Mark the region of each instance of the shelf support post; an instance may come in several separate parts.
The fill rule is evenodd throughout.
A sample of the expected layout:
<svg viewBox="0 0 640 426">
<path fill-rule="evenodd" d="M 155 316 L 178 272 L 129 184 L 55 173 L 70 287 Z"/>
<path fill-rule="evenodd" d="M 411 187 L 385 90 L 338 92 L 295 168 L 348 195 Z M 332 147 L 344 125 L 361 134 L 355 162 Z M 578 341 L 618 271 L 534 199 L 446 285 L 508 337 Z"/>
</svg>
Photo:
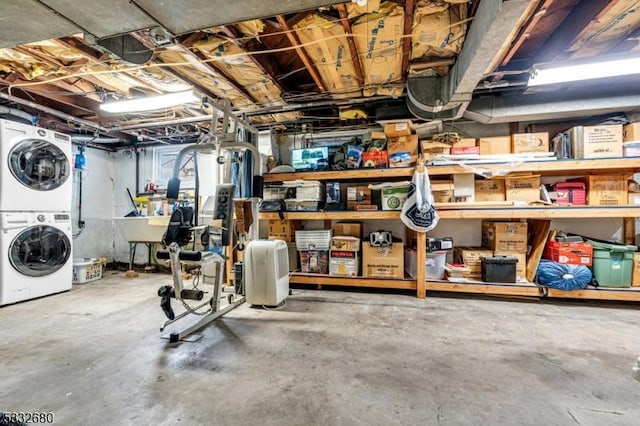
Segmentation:
<svg viewBox="0 0 640 426">
<path fill-rule="evenodd" d="M 416 247 L 417 251 L 416 256 L 416 278 L 417 298 L 426 298 L 426 251 L 427 253 L 426 244 L 427 236 L 425 232 L 418 232 L 416 235 Z"/>
</svg>

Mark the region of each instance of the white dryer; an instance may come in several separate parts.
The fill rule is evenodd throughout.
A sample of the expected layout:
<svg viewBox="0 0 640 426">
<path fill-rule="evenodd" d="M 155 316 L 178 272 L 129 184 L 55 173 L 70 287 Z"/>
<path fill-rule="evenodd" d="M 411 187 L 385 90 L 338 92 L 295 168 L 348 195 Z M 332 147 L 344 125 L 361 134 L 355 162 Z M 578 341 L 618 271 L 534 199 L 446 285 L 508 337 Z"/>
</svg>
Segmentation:
<svg viewBox="0 0 640 426">
<path fill-rule="evenodd" d="M 0 211 L 70 211 L 72 201 L 72 151 L 70 137 L 60 133 L 7 120 L 0 120 L 0 159 L 2 163 L 0 169 Z"/>
<path fill-rule="evenodd" d="M 0 306 L 68 290 L 72 288 L 72 274 L 73 270 L 71 222 L 70 213 L 36 212 L 0 212 Z"/>
</svg>

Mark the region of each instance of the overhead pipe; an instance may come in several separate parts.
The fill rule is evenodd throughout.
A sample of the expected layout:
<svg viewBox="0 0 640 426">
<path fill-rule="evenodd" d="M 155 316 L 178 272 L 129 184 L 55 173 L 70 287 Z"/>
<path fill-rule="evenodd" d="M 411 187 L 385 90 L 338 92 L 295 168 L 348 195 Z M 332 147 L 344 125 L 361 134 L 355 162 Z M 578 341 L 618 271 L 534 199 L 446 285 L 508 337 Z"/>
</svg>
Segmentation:
<svg viewBox="0 0 640 426">
<path fill-rule="evenodd" d="M 103 137 L 95 136 L 91 135 L 77 134 L 72 134 L 68 136 L 70 136 L 72 143 L 96 143 L 103 144 L 122 143 L 127 141 L 121 138 Z"/>
<path fill-rule="evenodd" d="M 30 123 L 34 123 L 34 117 L 30 114 L 24 111 L 0 105 L 0 114 L 5 114 L 9 115 L 26 120 Z"/>
<path fill-rule="evenodd" d="M 48 114 L 82 126 L 97 130 L 104 133 L 109 133 L 108 129 L 95 123 L 62 112 L 21 98 L 0 92 L 0 98 L 44 112 Z"/>
</svg>

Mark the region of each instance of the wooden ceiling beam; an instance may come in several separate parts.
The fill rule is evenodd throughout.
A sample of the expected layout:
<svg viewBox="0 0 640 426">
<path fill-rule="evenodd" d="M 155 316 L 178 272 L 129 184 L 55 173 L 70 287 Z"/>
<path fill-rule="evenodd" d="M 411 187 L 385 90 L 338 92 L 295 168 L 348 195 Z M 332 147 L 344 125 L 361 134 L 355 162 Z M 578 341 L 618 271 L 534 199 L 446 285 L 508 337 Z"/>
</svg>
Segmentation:
<svg viewBox="0 0 640 426">
<path fill-rule="evenodd" d="M 326 92 L 326 90 L 315 67 L 301 45 L 297 37 L 290 27 L 285 19 L 282 15 L 278 15 L 276 18 L 281 27 L 285 32 L 288 39 L 303 63 L 305 67 L 310 74 L 319 92 Z"/>
<path fill-rule="evenodd" d="M 405 12 L 403 32 L 404 36 L 403 42 L 402 59 L 401 74 L 403 83 L 406 80 L 409 68 L 409 63 L 411 58 L 412 46 L 412 30 L 414 14 L 414 0 L 406 0 L 405 5 Z"/>
<path fill-rule="evenodd" d="M 535 29 L 536 26 L 556 0 L 544 0 L 544 2 L 540 4 L 529 21 L 522 27 L 500 65 L 503 66 L 507 65 Z"/>
<path fill-rule="evenodd" d="M 362 68 L 361 62 L 359 57 L 356 45 L 352 35 L 353 34 L 351 24 L 348 17 L 348 13 L 345 4 L 340 4 L 336 6 L 339 13 L 341 20 L 342 25 L 345 32 L 354 68 L 356 74 L 356 78 L 359 86 L 364 86 L 364 74 Z"/>
</svg>

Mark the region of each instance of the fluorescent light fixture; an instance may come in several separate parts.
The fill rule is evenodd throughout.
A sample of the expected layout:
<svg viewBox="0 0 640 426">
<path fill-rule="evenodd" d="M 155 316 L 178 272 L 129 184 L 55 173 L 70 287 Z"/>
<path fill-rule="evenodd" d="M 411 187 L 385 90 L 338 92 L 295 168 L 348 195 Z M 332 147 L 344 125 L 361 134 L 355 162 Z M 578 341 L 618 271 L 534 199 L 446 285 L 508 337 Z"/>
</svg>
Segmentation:
<svg viewBox="0 0 640 426">
<path fill-rule="evenodd" d="M 111 102 L 104 103 L 99 106 L 101 110 L 111 113 L 122 113 L 148 111 L 178 106 L 184 104 L 195 102 L 200 99 L 192 90 L 187 91 L 171 93 L 143 98 L 134 99 Z"/>
<path fill-rule="evenodd" d="M 583 61 L 571 63 L 572 62 L 565 62 L 561 64 L 555 64 L 551 63 L 535 66 L 532 71 L 528 82 L 528 86 L 535 86 L 578 81 L 613 77 L 640 74 L 640 57 L 624 57 L 616 56 L 608 59 L 604 58 L 597 61 L 592 60 L 589 62 Z"/>
</svg>

